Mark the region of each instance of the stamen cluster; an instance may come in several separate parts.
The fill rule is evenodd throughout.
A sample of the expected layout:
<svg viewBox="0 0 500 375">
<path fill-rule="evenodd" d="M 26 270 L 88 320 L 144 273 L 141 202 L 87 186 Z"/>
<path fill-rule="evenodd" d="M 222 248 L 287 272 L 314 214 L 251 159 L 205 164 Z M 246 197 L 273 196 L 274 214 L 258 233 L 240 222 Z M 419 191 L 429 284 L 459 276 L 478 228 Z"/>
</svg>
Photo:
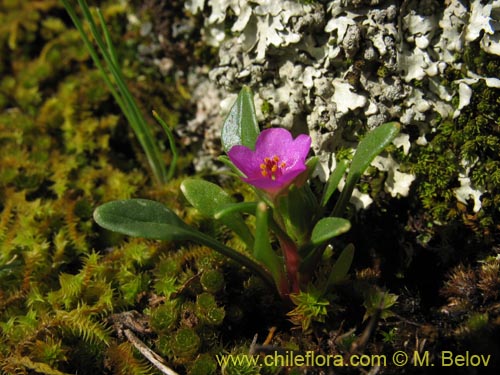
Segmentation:
<svg viewBox="0 0 500 375">
<path fill-rule="evenodd" d="M 272 158 L 266 157 L 264 158 L 263 162 L 260 166 L 262 176 L 272 178 L 270 179 L 275 180 L 277 176 L 281 176 L 283 168 L 286 168 L 286 162 L 279 163 L 280 159 L 276 154 Z"/>
</svg>

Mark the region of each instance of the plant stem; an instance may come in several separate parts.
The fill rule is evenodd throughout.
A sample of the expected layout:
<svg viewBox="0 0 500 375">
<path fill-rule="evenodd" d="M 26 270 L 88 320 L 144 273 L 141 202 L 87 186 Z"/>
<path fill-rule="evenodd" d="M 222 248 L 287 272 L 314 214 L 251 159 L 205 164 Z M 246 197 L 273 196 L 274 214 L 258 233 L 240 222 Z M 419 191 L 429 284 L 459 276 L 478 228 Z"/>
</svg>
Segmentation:
<svg viewBox="0 0 500 375">
<path fill-rule="evenodd" d="M 280 213 L 279 204 L 279 200 L 274 200 L 274 212 L 273 219 L 274 217 L 273 229 L 278 239 L 285 263 L 286 274 L 288 281 L 288 287 L 289 293 L 299 293 L 300 289 L 299 278 L 300 256 L 298 252 L 297 244 L 295 242 L 287 233 L 285 229 L 286 227 L 283 217 Z"/>
<path fill-rule="evenodd" d="M 297 248 L 296 244 L 292 240 L 278 236 L 278 238 L 280 245 L 285 261 L 286 272 L 288 280 L 290 293 L 299 293 L 300 289 L 299 280 L 299 271 L 300 259 Z"/>
<path fill-rule="evenodd" d="M 197 231 L 192 233 L 193 238 L 190 238 L 194 241 L 207 246 L 215 250 L 223 255 L 228 257 L 240 264 L 246 267 L 259 276 L 274 290 L 276 290 L 274 281 L 270 273 L 265 270 L 262 266 L 247 256 L 223 244 L 209 236 Z"/>
</svg>

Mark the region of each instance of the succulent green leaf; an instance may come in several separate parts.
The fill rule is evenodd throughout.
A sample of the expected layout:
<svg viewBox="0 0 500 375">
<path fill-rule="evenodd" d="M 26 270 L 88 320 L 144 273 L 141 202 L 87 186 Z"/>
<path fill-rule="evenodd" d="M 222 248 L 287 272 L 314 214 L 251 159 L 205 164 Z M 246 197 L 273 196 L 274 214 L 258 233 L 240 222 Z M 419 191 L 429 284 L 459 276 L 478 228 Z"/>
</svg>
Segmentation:
<svg viewBox="0 0 500 375">
<path fill-rule="evenodd" d="M 391 122 L 382 125 L 367 134 L 360 142 L 352 161 L 349 174 L 354 175 L 361 175 L 377 155 L 389 144 L 390 144 L 399 132 L 400 128 L 399 124 L 395 122 Z"/>
<path fill-rule="evenodd" d="M 333 238 L 348 231 L 350 229 L 351 225 L 349 221 L 345 219 L 336 217 L 327 217 L 318 221 L 313 230 L 311 237 L 311 241 L 314 246 L 318 246 L 323 244 Z"/>
<path fill-rule="evenodd" d="M 300 255 L 303 257 L 300 268 L 302 274 L 308 275 L 315 271 L 319 262 L 320 262 L 325 249 L 325 244 L 331 239 L 350 230 L 350 222 L 345 219 L 337 217 L 325 217 L 317 222 L 312 232 L 310 242 L 302 246 L 299 250 Z"/>
<path fill-rule="evenodd" d="M 223 125 L 221 138 L 224 151 L 227 152 L 235 145 L 243 145 L 248 147 L 254 149 L 257 137 L 260 132 L 258 126 L 253 99 L 253 94 L 250 88 L 245 85 L 241 90 L 236 100 L 226 118 Z"/>
<path fill-rule="evenodd" d="M 229 204 L 234 203 L 232 198 L 219 186 L 207 181 L 199 179 L 187 179 L 182 182 L 181 189 L 184 195 L 189 202 L 194 207 L 203 215 L 210 218 L 217 219 L 234 231 L 244 241 L 248 248 L 253 248 L 253 237 L 242 216 L 236 212 L 229 213 L 221 217 L 215 215 L 224 207 Z"/>
<path fill-rule="evenodd" d="M 328 181 L 325 188 L 321 202 L 321 206 L 324 207 L 327 205 L 332 195 L 335 191 L 339 185 L 340 181 L 346 170 L 348 165 L 348 161 L 346 160 L 339 161 L 334 170 L 329 177 Z"/>
<path fill-rule="evenodd" d="M 255 215 L 256 210 L 257 206 L 257 202 L 239 202 L 237 203 L 232 203 L 223 205 L 219 207 L 219 209 L 215 212 L 214 217 L 216 219 L 220 219 L 226 215 L 238 212 L 239 213 L 245 213 Z"/>
<path fill-rule="evenodd" d="M 188 226 L 172 211 L 160 203 L 155 201 L 143 199 L 129 199 L 109 202 L 98 207 L 94 212 L 94 220 L 103 228 L 116 232 L 136 237 L 161 240 L 182 240 L 189 239 L 196 231 Z"/>
<path fill-rule="evenodd" d="M 245 176 L 231 161 L 228 156 L 224 155 L 221 155 L 216 159 L 221 162 L 227 167 L 236 175 L 239 177 L 245 177 Z"/>
<path fill-rule="evenodd" d="M 299 244 L 299 246 L 308 241 L 312 228 L 315 222 L 315 217 L 318 212 L 318 204 L 315 196 L 308 184 L 306 184 L 299 188 L 293 185 L 289 190 L 286 196 L 280 197 L 279 204 L 279 208 L 282 215 L 283 216 L 287 234 Z"/>
<path fill-rule="evenodd" d="M 337 260 L 333 266 L 327 283 L 327 290 L 331 287 L 343 281 L 346 277 L 351 266 L 353 260 L 354 254 L 354 248 L 353 244 L 348 244 L 343 250 L 339 256 Z"/>
<path fill-rule="evenodd" d="M 283 261 L 273 250 L 271 246 L 271 241 L 269 235 L 268 220 L 269 222 L 269 210 L 264 202 L 260 202 L 257 206 L 256 213 L 256 223 L 255 240 L 253 254 L 256 259 L 266 266 L 275 281 L 276 285 L 280 286 L 284 278 L 284 266 Z"/>
<path fill-rule="evenodd" d="M 181 185 L 181 190 L 189 203 L 199 211 L 203 215 L 209 217 L 213 217 L 220 208 L 222 206 L 233 202 L 233 200 L 222 188 L 215 184 L 201 179 L 185 179 Z"/>
<path fill-rule="evenodd" d="M 399 132 L 400 128 L 399 124 L 395 122 L 391 122 L 382 125 L 367 134 L 361 141 L 358 146 L 355 154 L 352 160 L 344 188 L 339 199 L 336 204 L 332 214 L 332 216 L 342 216 L 344 210 L 351 196 L 355 186 L 361 176 L 376 156 L 389 144 L 390 144 Z"/>
<path fill-rule="evenodd" d="M 271 275 L 259 264 L 244 254 L 226 246 L 213 238 L 202 233 L 184 223 L 177 215 L 159 202 L 143 199 L 129 199 L 131 200 L 112 201 L 98 207 L 94 212 L 94 220 L 102 227 L 109 230 L 130 236 L 161 240 L 190 240 L 209 247 L 243 265 L 264 279 L 271 286 L 275 285 Z"/>
</svg>

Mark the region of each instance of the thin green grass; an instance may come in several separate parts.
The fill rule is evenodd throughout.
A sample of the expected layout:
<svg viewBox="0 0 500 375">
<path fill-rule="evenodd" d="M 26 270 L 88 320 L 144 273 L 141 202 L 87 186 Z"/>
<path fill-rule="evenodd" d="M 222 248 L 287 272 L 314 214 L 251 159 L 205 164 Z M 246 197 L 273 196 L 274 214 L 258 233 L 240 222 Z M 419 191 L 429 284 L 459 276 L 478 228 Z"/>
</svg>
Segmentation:
<svg viewBox="0 0 500 375">
<path fill-rule="evenodd" d="M 173 175 L 177 158 L 177 153 L 172 133 L 168 126 L 163 122 L 156 113 L 154 115 L 166 133 L 173 156 L 172 162 L 167 171 L 158 145 L 148 124 L 128 88 L 118 63 L 118 59 L 102 14 L 100 10 L 96 10 L 98 20 L 102 30 L 102 35 L 98 32 L 98 27 L 85 0 L 77 0 L 83 14 L 83 20 L 87 22 L 91 34 L 97 46 L 98 52 L 85 32 L 83 22 L 78 16 L 74 7 L 68 0 L 61 0 L 79 33 L 96 66 L 101 73 L 105 82 L 133 130 L 140 144 L 144 151 L 154 176 L 159 183 L 166 183 Z"/>
</svg>

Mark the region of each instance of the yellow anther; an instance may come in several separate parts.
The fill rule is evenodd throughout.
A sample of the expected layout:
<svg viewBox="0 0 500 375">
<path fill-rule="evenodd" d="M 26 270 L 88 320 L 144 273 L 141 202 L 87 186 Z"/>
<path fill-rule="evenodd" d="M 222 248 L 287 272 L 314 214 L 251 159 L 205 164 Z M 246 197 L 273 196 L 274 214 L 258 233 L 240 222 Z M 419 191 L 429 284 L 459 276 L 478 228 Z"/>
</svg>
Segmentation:
<svg viewBox="0 0 500 375">
<path fill-rule="evenodd" d="M 271 178 L 274 181 L 281 174 L 281 170 L 287 166 L 285 162 L 280 163 L 280 159 L 276 154 L 271 157 L 265 157 L 260 165 L 261 172 L 262 176 Z"/>
</svg>

